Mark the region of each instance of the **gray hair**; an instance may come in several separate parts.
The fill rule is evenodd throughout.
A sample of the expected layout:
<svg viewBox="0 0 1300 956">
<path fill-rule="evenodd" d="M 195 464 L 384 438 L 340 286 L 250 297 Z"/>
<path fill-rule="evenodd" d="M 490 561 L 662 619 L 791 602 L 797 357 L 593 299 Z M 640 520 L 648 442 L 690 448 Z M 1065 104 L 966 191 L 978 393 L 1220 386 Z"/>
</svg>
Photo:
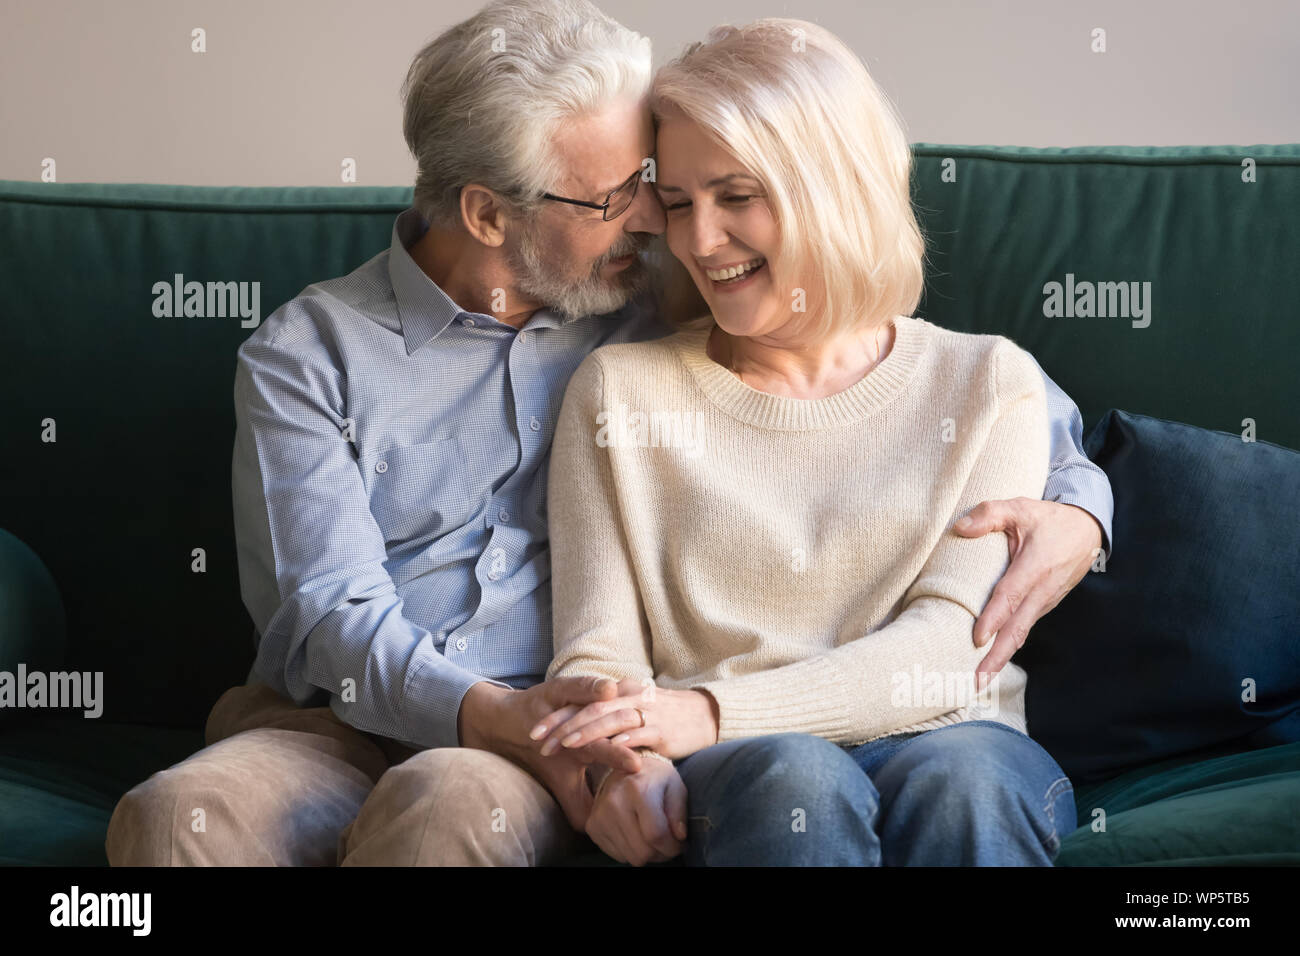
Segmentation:
<svg viewBox="0 0 1300 956">
<path fill-rule="evenodd" d="M 473 181 L 492 189 L 521 214 L 536 207 L 543 192 L 555 190 L 562 172 L 550 144 L 555 127 L 569 117 L 595 111 L 620 97 L 645 97 L 651 81 L 650 40 L 624 27 L 585 0 L 499 0 L 433 39 L 416 55 L 402 88 L 404 137 L 418 165 L 413 204 L 430 223 L 448 225 L 458 219 L 460 190 Z"/>
</svg>

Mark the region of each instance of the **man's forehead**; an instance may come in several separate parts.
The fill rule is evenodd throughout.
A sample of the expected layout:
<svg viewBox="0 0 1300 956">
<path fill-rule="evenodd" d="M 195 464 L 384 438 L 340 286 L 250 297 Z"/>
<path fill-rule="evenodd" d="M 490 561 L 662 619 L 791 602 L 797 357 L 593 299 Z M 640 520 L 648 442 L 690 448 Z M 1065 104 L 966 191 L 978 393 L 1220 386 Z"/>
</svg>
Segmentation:
<svg viewBox="0 0 1300 956">
<path fill-rule="evenodd" d="M 562 128 L 555 141 L 556 153 L 562 168 L 562 180 L 572 188 L 598 194 L 600 198 L 626 181 L 632 173 L 639 170 L 644 160 L 654 154 L 654 132 L 648 108 L 612 110 L 598 116 L 576 119 Z"/>
</svg>

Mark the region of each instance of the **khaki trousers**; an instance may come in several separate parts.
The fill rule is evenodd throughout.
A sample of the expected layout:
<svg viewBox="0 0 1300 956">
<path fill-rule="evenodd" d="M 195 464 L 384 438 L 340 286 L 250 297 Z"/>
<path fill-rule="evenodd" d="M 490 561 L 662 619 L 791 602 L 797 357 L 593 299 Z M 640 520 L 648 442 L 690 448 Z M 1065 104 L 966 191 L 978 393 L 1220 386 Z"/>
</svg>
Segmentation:
<svg viewBox="0 0 1300 956">
<path fill-rule="evenodd" d="M 112 866 L 544 865 L 562 862 L 585 840 L 571 828 L 556 800 L 529 774 L 502 756 L 462 747 L 413 750 L 390 739 L 362 732 L 341 721 L 329 707 L 301 708 L 263 684 L 232 687 L 217 701 L 205 725 L 205 748 L 173 767 L 156 773 L 123 796 L 111 819 L 105 845 Z"/>
</svg>

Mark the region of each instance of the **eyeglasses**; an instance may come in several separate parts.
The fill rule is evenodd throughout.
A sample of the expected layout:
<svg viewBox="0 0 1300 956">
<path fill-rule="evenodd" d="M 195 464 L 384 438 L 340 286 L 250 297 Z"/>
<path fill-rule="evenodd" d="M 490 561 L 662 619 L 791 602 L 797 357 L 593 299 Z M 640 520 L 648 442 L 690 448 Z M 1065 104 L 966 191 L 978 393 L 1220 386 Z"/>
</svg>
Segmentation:
<svg viewBox="0 0 1300 956">
<path fill-rule="evenodd" d="M 634 199 L 641 176 L 640 168 L 635 173 L 608 194 L 603 204 L 563 197 L 547 193 L 542 194 L 542 198 L 588 208 L 601 210 L 603 220 L 608 221 L 615 219 L 625 212 Z"/>
</svg>

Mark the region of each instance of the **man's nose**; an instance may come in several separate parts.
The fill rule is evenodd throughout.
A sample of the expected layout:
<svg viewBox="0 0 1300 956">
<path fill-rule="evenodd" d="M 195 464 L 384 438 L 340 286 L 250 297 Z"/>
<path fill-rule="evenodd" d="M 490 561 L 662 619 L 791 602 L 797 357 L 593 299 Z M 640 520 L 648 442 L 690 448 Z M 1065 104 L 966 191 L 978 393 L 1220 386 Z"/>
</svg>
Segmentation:
<svg viewBox="0 0 1300 956">
<path fill-rule="evenodd" d="M 641 182 L 625 216 L 624 230 L 629 233 L 649 233 L 655 235 L 661 235 L 666 229 L 666 216 L 651 183 Z"/>
</svg>

